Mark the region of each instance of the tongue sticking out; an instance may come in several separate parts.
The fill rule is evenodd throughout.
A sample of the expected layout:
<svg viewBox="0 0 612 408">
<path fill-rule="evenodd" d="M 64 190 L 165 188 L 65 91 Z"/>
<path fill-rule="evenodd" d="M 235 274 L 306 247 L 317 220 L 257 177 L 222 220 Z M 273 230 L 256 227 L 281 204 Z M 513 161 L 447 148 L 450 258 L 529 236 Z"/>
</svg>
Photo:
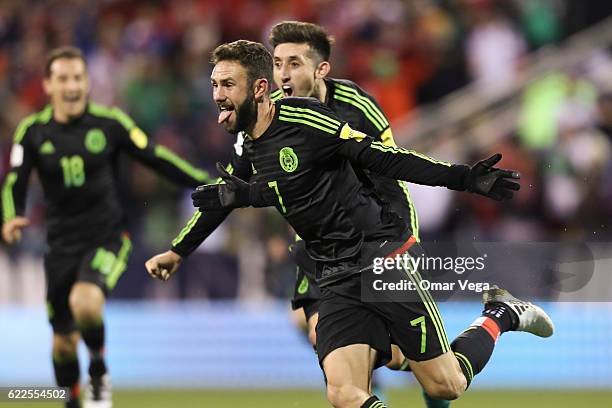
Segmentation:
<svg viewBox="0 0 612 408">
<path fill-rule="evenodd" d="M 224 110 L 219 113 L 218 120 L 218 124 L 220 124 L 227 120 L 232 113 L 234 111 L 230 110 Z"/>
</svg>

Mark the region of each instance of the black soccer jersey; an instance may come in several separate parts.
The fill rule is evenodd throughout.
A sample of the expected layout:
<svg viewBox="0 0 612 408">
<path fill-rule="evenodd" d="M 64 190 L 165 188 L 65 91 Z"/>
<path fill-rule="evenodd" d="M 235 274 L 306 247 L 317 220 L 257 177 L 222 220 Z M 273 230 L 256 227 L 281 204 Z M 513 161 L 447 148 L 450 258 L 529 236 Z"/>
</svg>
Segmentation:
<svg viewBox="0 0 612 408">
<path fill-rule="evenodd" d="M 388 120 L 376 100 L 352 81 L 341 79 L 325 78 L 325 84 L 327 90 L 325 104 L 341 118 L 347 122 L 352 128 L 368 135 L 381 142 L 386 146 L 396 147 L 391 128 Z M 382 199 L 391 203 L 394 211 L 403 218 L 415 237 L 419 240 L 418 218 L 406 183 L 400 180 L 395 180 L 368 170 L 363 171 L 356 169 L 357 174 L 365 185 L 372 185 Z M 278 100 L 284 96 L 280 89 L 271 94 L 271 100 Z"/>
<path fill-rule="evenodd" d="M 263 184 L 274 199 L 276 208 L 305 242 L 309 256 L 324 267 L 317 271 L 317 283 L 323 286 L 360 270 L 359 253 L 365 242 L 406 240 L 411 231 L 379 197 L 362 185 L 352 166 L 370 170 L 395 179 L 401 179 L 421 184 L 444 186 L 455 189 L 463 189 L 467 167 L 436 161 L 415 152 L 386 145 L 354 129 L 326 106 L 312 98 L 285 98 L 276 101 L 273 122 L 260 138 L 252 140 L 248 136 L 236 144 L 230 168 L 236 176 Z M 185 256 L 201 242 L 200 238 L 226 215 L 227 210 L 207 214 L 196 213 L 188 225 L 173 243 L 173 251 Z"/>
<path fill-rule="evenodd" d="M 164 147 L 153 144 L 131 119 L 117 108 L 107 108 L 90 102 L 82 116 L 65 124 L 54 121 L 51 106 L 24 119 L 17 128 L 10 157 L 11 168 L 5 179 L 2 191 L 2 208 L 4 222 L 24 213 L 28 179 L 32 169 L 36 168 L 44 190 L 48 243 L 52 250 L 59 252 L 74 253 L 103 242 L 123 227 L 123 214 L 119 204 L 116 180 L 118 153 L 124 152 L 181 185 L 192 187 L 210 181 L 207 173 L 194 167 Z"/>
</svg>

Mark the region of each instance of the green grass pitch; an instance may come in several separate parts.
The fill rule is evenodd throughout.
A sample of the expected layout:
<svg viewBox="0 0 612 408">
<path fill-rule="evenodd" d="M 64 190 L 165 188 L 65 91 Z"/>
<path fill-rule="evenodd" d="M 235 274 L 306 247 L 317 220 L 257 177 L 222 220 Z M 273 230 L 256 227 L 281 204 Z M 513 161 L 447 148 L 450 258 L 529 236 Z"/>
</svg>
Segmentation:
<svg viewBox="0 0 612 408">
<path fill-rule="evenodd" d="M 137 390 L 116 390 L 114 398 L 114 408 L 205 408 L 210 407 L 255 408 L 326 408 L 331 406 L 325 402 L 323 391 L 298 390 L 268 391 L 215 391 Z M 453 402 L 451 406 L 457 408 L 564 408 L 587 407 L 605 407 L 612 406 L 612 391 L 556 391 L 552 390 L 540 391 L 501 391 L 489 390 L 487 391 L 470 391 L 458 400 Z M 386 393 L 386 402 L 390 408 L 423 408 L 424 404 L 418 391 L 413 388 L 406 390 L 391 390 Z M 0 407 L 37 407 L 60 408 L 63 404 L 51 403 L 0 403 Z"/>
</svg>

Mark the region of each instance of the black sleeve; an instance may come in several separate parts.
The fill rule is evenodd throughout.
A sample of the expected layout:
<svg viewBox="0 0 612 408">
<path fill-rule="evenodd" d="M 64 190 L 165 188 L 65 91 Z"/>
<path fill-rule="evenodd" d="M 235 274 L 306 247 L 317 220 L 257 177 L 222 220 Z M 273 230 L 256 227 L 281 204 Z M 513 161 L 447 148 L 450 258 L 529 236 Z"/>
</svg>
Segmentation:
<svg viewBox="0 0 612 408">
<path fill-rule="evenodd" d="M 316 139 L 319 144 L 320 160 L 326 161 L 331 160 L 336 160 L 338 156 L 345 158 L 358 166 L 394 179 L 399 179 L 418 184 L 434 186 L 443 186 L 450 189 L 463 191 L 466 187 L 465 181 L 470 167 L 462 165 L 453 165 L 449 163 L 436 160 L 414 151 L 386 145 L 361 132 L 351 129 L 348 124 L 344 124 L 334 136 L 322 134 L 322 136 Z"/>
<path fill-rule="evenodd" d="M 376 100 L 376 99 L 362 89 L 356 84 L 349 82 L 354 89 L 345 86 L 343 91 L 343 84 L 336 85 L 341 88 L 335 92 L 343 92 L 345 96 L 347 92 L 354 94 L 351 97 L 352 105 L 361 112 L 360 117 L 361 118 L 359 126 L 351 126 L 355 129 L 373 137 L 376 141 L 380 141 L 386 146 L 396 146 L 393 136 L 389 121 L 382 108 Z"/>
<path fill-rule="evenodd" d="M 10 169 L 4 180 L 1 196 L 3 224 L 18 216 L 22 216 L 25 212 L 26 194 L 30 174 L 33 167 L 34 159 L 34 153 L 31 145 L 31 141 L 28 135 L 29 131 L 27 127 L 28 123 L 24 121 L 18 127 L 15 133 L 14 141 L 10 155 Z"/>
<path fill-rule="evenodd" d="M 195 213 L 178 235 L 172 242 L 172 251 L 183 257 L 187 257 L 222 223 L 232 210 L 210 211 L 203 213 L 197 208 Z M 250 180 L 252 173 L 252 167 L 250 161 L 243 155 L 242 144 L 244 139 L 242 135 L 238 135 L 238 140 L 235 146 L 230 163 L 226 168 L 227 171 L 246 181 Z M 217 182 L 222 181 L 218 178 Z"/>
<path fill-rule="evenodd" d="M 214 182 L 206 171 L 196 168 L 164 146 L 156 144 L 150 141 L 146 134 L 139 128 L 123 113 L 121 112 L 116 115 L 122 115 L 122 121 L 117 123 L 118 132 L 120 133 L 119 140 L 119 145 L 122 150 L 135 159 L 143 163 L 158 173 L 166 177 L 175 183 L 182 186 L 194 188 L 199 185 Z"/>
</svg>

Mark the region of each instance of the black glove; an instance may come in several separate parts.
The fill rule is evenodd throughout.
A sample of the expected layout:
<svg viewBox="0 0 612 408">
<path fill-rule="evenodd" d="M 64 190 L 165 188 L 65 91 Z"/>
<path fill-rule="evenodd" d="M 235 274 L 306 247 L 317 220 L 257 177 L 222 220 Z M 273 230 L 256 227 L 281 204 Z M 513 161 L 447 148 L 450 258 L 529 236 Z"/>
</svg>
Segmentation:
<svg viewBox="0 0 612 408">
<path fill-rule="evenodd" d="M 193 204 L 202 211 L 209 210 L 216 210 L 238 208 L 251 206 L 256 207 L 263 207 L 275 204 L 269 203 L 264 199 L 264 195 L 260 185 L 256 182 L 247 182 L 227 172 L 221 164 L 217 162 L 216 166 L 221 178 L 226 184 L 211 184 L 199 186 L 192 195 Z"/>
<path fill-rule="evenodd" d="M 466 190 L 475 193 L 491 198 L 498 201 L 513 198 L 513 191 L 518 191 L 520 188 L 520 184 L 509 180 L 510 179 L 520 180 L 520 174 L 516 171 L 497 168 L 493 166 L 501 160 L 502 155 L 497 153 L 485 160 L 480 161 L 469 170 L 466 180 Z"/>
<path fill-rule="evenodd" d="M 198 186 L 195 190 L 191 195 L 194 207 L 200 208 L 200 211 L 204 211 L 221 210 L 225 208 L 221 204 L 219 196 L 219 184 L 207 184 Z"/>
</svg>

